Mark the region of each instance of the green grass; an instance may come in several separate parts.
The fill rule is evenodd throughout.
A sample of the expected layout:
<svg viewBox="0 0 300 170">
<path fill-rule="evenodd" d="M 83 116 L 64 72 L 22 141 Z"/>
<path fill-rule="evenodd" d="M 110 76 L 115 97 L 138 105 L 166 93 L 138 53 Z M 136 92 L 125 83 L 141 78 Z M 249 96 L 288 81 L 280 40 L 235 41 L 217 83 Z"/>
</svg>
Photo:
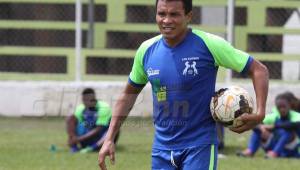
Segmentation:
<svg viewBox="0 0 300 170">
<path fill-rule="evenodd" d="M 66 137 L 64 120 L 60 118 L 6 118 L 0 117 L 0 170 L 74 170 L 85 169 L 94 170 L 98 169 L 97 164 L 97 153 L 87 154 L 70 154 L 66 144 Z M 116 165 L 112 166 L 108 164 L 108 169 L 115 170 L 145 170 L 150 169 L 151 155 L 151 147 L 153 136 L 153 128 L 150 119 L 131 119 L 124 124 L 117 149 L 116 160 Z M 260 151 L 255 158 L 249 159 L 238 158 L 234 155 L 235 151 L 243 148 L 246 144 L 249 133 L 241 135 L 226 132 L 226 141 L 227 147 L 224 153 L 228 156 L 224 159 L 220 159 L 218 165 L 218 170 L 297 170 L 300 166 L 300 160 L 291 159 L 264 160 L 262 151 Z M 52 153 L 49 149 L 52 144 L 56 145 L 57 151 Z"/>
</svg>

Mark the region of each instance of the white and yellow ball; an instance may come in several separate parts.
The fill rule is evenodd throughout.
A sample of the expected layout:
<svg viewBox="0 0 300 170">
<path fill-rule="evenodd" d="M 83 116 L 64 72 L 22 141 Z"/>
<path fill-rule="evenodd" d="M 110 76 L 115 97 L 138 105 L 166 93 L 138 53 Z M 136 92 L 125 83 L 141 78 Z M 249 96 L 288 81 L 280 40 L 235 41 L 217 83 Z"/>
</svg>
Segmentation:
<svg viewBox="0 0 300 170">
<path fill-rule="evenodd" d="M 221 89 L 215 93 L 215 94 L 212 98 L 210 104 L 210 109 L 212 116 L 213 117 L 215 121 L 219 122 L 225 126 L 230 127 L 237 127 L 243 124 L 242 123 L 239 119 L 236 119 L 240 116 L 245 113 L 252 114 L 254 105 L 253 104 L 253 100 L 252 98 L 246 90 L 240 87 L 236 86 L 232 86 L 227 88 Z"/>
</svg>

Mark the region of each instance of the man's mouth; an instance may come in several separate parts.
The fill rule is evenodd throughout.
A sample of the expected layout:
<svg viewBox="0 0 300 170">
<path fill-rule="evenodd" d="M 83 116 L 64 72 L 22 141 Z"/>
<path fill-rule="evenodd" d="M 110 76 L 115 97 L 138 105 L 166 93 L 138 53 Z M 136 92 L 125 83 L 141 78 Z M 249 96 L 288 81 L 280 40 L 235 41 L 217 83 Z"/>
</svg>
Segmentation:
<svg viewBox="0 0 300 170">
<path fill-rule="evenodd" d="M 168 32 L 174 30 L 176 28 L 168 26 L 163 26 L 163 28 L 162 26 L 163 30 Z"/>
</svg>

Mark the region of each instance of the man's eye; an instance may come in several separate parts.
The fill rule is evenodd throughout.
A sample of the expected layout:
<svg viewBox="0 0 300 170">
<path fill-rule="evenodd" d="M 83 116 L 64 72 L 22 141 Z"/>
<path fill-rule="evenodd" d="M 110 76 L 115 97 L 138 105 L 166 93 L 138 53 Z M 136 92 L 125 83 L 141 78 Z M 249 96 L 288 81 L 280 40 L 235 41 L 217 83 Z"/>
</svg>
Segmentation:
<svg viewBox="0 0 300 170">
<path fill-rule="evenodd" d="M 161 12 L 158 12 L 158 15 L 161 16 L 165 16 L 165 13 Z"/>
<path fill-rule="evenodd" d="M 177 13 L 171 13 L 170 15 L 173 17 L 180 15 Z"/>
</svg>

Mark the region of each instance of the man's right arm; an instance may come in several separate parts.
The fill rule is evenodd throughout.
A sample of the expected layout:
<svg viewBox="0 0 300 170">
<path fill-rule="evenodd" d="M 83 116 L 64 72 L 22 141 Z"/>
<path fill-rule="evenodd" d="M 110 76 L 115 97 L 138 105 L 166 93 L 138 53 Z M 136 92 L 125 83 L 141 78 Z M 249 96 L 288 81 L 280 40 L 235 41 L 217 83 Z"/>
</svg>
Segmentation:
<svg viewBox="0 0 300 170">
<path fill-rule="evenodd" d="M 98 162 L 100 167 L 102 170 L 106 170 L 105 159 L 106 156 L 109 156 L 112 163 L 114 163 L 115 157 L 114 159 L 115 151 L 114 138 L 115 138 L 121 126 L 121 125 L 128 115 L 130 111 L 133 107 L 139 93 L 141 92 L 142 88 L 135 87 L 131 84 L 127 83 L 124 90 L 123 91 L 119 97 L 114 107 L 113 113 L 108 132 L 107 133 L 104 143 L 101 148 L 99 152 Z"/>
<path fill-rule="evenodd" d="M 76 144 L 74 141 L 74 140 L 76 137 L 76 128 L 77 120 L 76 118 L 73 114 L 69 116 L 66 120 L 67 129 L 68 137 L 68 143 L 70 146 Z"/>
<path fill-rule="evenodd" d="M 128 83 L 127 83 L 123 91 L 119 97 L 114 107 L 113 113 L 108 132 L 106 138 L 106 140 L 110 141 L 114 141 L 114 139 L 119 130 L 121 125 L 128 115 L 134 104 L 139 93 L 141 92 L 142 88 L 135 87 Z"/>
</svg>

